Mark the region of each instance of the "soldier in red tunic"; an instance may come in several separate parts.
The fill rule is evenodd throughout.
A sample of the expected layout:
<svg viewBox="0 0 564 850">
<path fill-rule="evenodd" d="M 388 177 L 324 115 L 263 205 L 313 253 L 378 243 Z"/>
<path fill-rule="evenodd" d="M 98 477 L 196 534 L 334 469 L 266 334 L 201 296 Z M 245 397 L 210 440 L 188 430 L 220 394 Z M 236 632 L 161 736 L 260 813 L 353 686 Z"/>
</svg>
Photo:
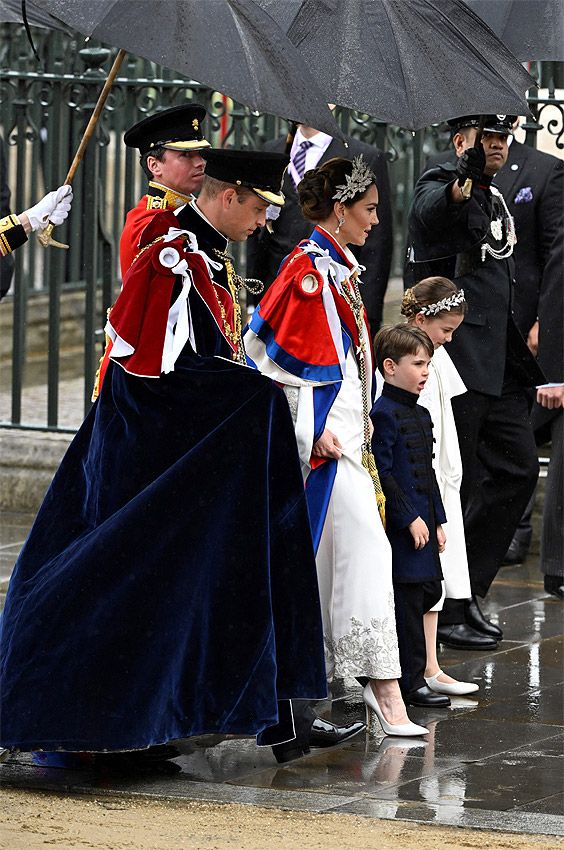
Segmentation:
<svg viewBox="0 0 564 850">
<path fill-rule="evenodd" d="M 155 212 L 168 209 L 173 211 L 191 200 L 194 193 L 199 192 L 203 179 L 205 164 L 200 152 L 211 146 L 202 136 L 202 124 L 206 115 L 205 107 L 191 103 L 164 110 L 142 120 L 125 132 L 124 141 L 127 146 L 138 148 L 140 152 L 140 163 L 149 181 L 148 191 L 128 214 L 120 242 L 120 260 L 122 277 L 124 277 L 138 251 L 139 237 Z"/>
</svg>

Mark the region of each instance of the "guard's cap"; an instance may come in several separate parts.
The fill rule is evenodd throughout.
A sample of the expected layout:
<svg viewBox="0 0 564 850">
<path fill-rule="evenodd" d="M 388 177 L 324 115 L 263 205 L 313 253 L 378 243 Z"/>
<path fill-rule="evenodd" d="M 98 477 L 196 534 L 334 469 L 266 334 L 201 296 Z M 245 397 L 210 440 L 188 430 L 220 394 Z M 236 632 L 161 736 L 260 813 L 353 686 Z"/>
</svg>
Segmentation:
<svg viewBox="0 0 564 850">
<path fill-rule="evenodd" d="M 497 133 L 507 135 L 513 134 L 513 125 L 517 119 L 517 115 L 496 114 L 498 115 L 485 115 L 484 131 Z M 448 124 L 454 133 L 466 128 L 478 128 L 482 117 L 481 115 L 470 115 L 448 120 Z"/>
<path fill-rule="evenodd" d="M 284 202 L 284 196 L 281 191 L 281 185 L 284 172 L 289 162 L 289 155 L 272 152 L 263 152 L 227 149 L 210 149 L 205 152 L 206 167 L 205 174 L 218 180 L 238 186 L 244 186 L 249 188 L 265 201 L 276 206 L 282 206 Z"/>
<path fill-rule="evenodd" d="M 211 147 L 210 143 L 202 137 L 202 124 L 206 115 L 206 109 L 198 104 L 188 103 L 159 111 L 139 122 L 124 133 L 124 141 L 127 146 L 138 148 L 143 155 L 153 148 L 159 146 L 174 150 L 185 151 L 199 150 Z"/>
</svg>

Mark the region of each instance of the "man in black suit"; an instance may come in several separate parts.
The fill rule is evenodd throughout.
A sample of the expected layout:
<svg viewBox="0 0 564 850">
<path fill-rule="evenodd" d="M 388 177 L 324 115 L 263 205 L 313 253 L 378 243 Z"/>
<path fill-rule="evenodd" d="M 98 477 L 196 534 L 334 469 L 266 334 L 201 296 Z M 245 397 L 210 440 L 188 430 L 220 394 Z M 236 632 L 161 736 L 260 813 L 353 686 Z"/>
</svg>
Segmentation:
<svg viewBox="0 0 564 850">
<path fill-rule="evenodd" d="M 501 630 L 483 616 L 475 596 L 484 597 L 495 577 L 513 533 L 534 488 L 538 474 L 536 448 L 529 418 L 528 388 L 546 381 L 513 321 L 511 305 L 514 268 L 512 255 L 515 242 L 513 223 L 501 194 L 492 185 L 492 178 L 506 163 L 513 116 L 487 116 L 481 144 L 474 146 L 480 116 L 466 116 L 451 122 L 457 163 L 446 162 L 424 173 L 416 185 L 409 220 L 409 273 L 417 281 L 433 273 L 451 277 L 465 292 L 469 309 L 448 350 L 469 392 L 452 400 L 463 464 L 462 498 L 472 595 L 470 600 L 447 600 L 440 617 L 439 638 L 444 644 L 465 649 L 492 648 L 502 636 Z M 464 193 L 467 179 L 471 181 L 471 193 Z"/>
<path fill-rule="evenodd" d="M 247 265 L 247 274 L 263 281 L 268 288 L 276 276 L 281 262 L 299 242 L 311 235 L 312 225 L 303 218 L 299 205 L 296 187 L 304 173 L 334 157 L 346 157 L 351 159 L 361 154 L 376 175 L 379 199 L 378 208 L 379 225 L 371 230 L 364 246 L 351 248 L 358 260 L 367 269 L 362 274 L 362 296 L 367 310 L 370 326 L 373 334 L 381 325 L 383 302 L 390 272 L 393 248 L 391 192 L 385 154 L 374 147 L 352 138 L 348 138 L 348 148 L 340 141 L 309 127 L 299 125 L 293 143 L 290 155 L 291 163 L 284 177 L 282 189 L 286 201 L 277 218 L 267 221 L 267 226 L 248 240 Z M 285 137 L 265 143 L 264 150 L 284 152 L 286 144 Z M 295 166 L 296 155 L 301 166 L 298 171 Z M 254 302 L 260 301 L 260 294 Z"/>
<path fill-rule="evenodd" d="M 549 380 L 554 381 L 562 380 L 562 349 L 555 346 L 555 331 L 548 333 L 546 323 L 555 328 L 562 323 L 562 246 L 564 242 L 564 163 L 560 159 L 514 141 L 510 146 L 507 164 L 495 175 L 494 184 L 500 189 L 515 220 L 517 240 L 514 251 L 515 265 L 515 284 L 513 310 L 516 323 Z M 531 520 L 532 500 L 518 526 L 504 559 L 504 563 L 520 563 L 526 558 L 532 535 Z M 537 428 L 555 417 L 551 408 L 541 410 L 536 404 L 533 413 L 533 422 Z M 542 351 L 539 345 L 539 323 L 540 299 L 544 292 L 543 309 L 546 316 Z M 555 505 L 548 499 L 545 505 L 548 514 Z M 557 465 L 553 461 L 551 479 L 555 473 Z"/>
</svg>

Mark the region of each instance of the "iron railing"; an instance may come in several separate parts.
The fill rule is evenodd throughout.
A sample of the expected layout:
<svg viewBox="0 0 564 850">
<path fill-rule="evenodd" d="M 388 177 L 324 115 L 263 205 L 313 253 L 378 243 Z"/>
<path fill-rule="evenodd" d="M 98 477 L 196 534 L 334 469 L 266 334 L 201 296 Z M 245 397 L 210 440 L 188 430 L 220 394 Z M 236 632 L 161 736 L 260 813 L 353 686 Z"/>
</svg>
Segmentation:
<svg viewBox="0 0 564 850">
<path fill-rule="evenodd" d="M 15 255 L 15 272 L 11 292 L 0 306 L 0 426 L 66 430 L 61 421 L 61 404 L 67 402 L 68 379 L 83 378 L 81 409 L 89 410 L 91 386 L 101 352 L 103 320 L 120 287 L 118 242 L 126 213 L 143 193 L 145 179 L 138 165 L 136 152 L 122 145 L 123 131 L 148 113 L 187 101 L 197 101 L 209 110 L 204 133 L 214 146 L 258 148 L 267 140 L 286 133 L 288 123 L 273 116 L 259 114 L 169 70 L 133 56 L 128 56 L 110 95 L 101 120 L 73 184 L 75 198 L 69 221 L 55 231 L 56 238 L 71 245 L 68 251 L 41 248 L 34 239 Z M 23 27 L 3 23 L 0 28 L 0 134 L 4 141 L 14 212 L 26 209 L 46 191 L 59 185 L 65 176 L 114 54 L 100 46 L 83 47 L 84 40 L 62 33 L 34 29 L 34 40 L 42 61 L 40 68 L 32 56 Z M 448 137 L 440 126 L 415 133 L 379 123 L 370 117 L 341 109 L 337 114 L 344 131 L 387 152 L 392 186 L 395 239 L 394 272 L 401 271 L 407 215 L 413 186 L 427 156 L 448 146 Z M 546 109 L 556 110 L 547 123 L 556 149 L 563 149 L 564 112 L 562 102 L 556 99 L 554 85 L 546 97 L 530 96 L 533 117 L 526 126 L 528 143 L 534 145 Z M 244 267 L 243 251 L 238 262 Z"/>
</svg>

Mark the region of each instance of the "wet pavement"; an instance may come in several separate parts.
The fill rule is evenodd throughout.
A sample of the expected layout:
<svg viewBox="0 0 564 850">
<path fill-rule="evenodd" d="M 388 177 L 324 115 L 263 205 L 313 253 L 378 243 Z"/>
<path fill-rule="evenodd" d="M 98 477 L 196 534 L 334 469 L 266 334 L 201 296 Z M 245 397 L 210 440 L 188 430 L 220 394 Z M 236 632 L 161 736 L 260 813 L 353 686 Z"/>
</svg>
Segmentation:
<svg viewBox="0 0 564 850">
<path fill-rule="evenodd" d="M 61 791 L 68 794 L 95 795 L 101 793 L 182 801 L 201 800 L 242 803 L 302 811 L 348 813 L 370 817 L 537 834 L 564 835 L 564 784 L 563 780 L 564 718 L 562 699 L 564 676 L 562 644 L 564 604 L 544 592 L 535 552 L 523 566 L 502 568 L 483 609 L 504 629 L 505 639 L 493 652 L 443 651 L 440 664 L 454 675 L 481 685 L 476 697 L 453 698 L 450 710 L 409 709 L 411 718 L 431 729 L 427 740 L 386 738 L 377 729 L 330 750 L 313 750 L 309 756 L 279 767 L 268 748 L 259 749 L 252 740 L 203 737 L 182 742 L 183 755 L 175 761 L 182 768 L 178 774 L 135 777 L 96 774 L 88 769 L 77 770 L 37 767 L 26 754 L 13 755 L 0 768 L 0 786 Z M 4 587 L 31 520 L 29 515 L 4 516 L 0 530 L 0 588 Z M 318 704 L 317 712 L 338 722 L 364 717 L 360 687 L 351 684 L 334 690 L 333 700 Z"/>
</svg>

